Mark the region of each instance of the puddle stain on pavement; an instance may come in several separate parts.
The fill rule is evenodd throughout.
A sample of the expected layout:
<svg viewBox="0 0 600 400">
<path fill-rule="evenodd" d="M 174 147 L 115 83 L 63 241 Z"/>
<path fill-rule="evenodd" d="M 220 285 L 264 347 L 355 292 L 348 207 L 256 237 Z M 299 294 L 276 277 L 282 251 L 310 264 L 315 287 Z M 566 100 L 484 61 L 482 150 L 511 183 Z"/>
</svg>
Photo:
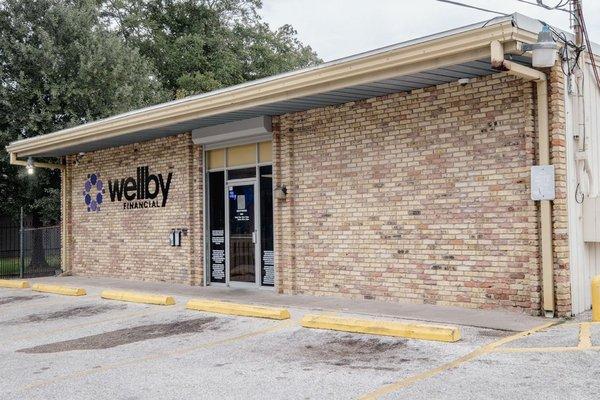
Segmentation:
<svg viewBox="0 0 600 400">
<path fill-rule="evenodd" d="M 12 303 L 17 302 L 29 301 L 32 300 L 44 298 L 48 297 L 49 296 L 39 295 L 28 295 L 26 296 L 12 296 L 4 297 L 0 298 L 0 305 Z"/>
<path fill-rule="evenodd" d="M 106 349 L 137 342 L 191 333 L 199 333 L 207 330 L 216 330 L 220 328 L 221 323 L 214 323 L 218 319 L 214 317 L 204 317 L 195 319 L 158 324 L 142 325 L 116 330 L 70 340 L 58 342 L 17 350 L 17 352 L 31 354 L 54 353 L 77 350 L 87 350 Z"/>
<path fill-rule="evenodd" d="M 332 333 L 319 333 L 313 332 L 307 343 L 301 344 L 298 350 L 298 354 L 305 363 L 318 363 L 351 369 L 393 371 L 398 369 L 397 364 L 416 361 L 422 363 L 430 360 L 426 357 L 416 357 L 406 354 L 407 344 L 407 339 L 362 337 L 357 335 Z"/>
<path fill-rule="evenodd" d="M 57 311 L 47 312 L 28 315 L 21 318 L 5 322 L 5 324 L 35 323 L 59 320 L 63 319 L 89 317 L 115 310 L 123 310 L 127 308 L 127 306 L 119 304 L 120 305 L 96 305 L 76 306 Z"/>
</svg>

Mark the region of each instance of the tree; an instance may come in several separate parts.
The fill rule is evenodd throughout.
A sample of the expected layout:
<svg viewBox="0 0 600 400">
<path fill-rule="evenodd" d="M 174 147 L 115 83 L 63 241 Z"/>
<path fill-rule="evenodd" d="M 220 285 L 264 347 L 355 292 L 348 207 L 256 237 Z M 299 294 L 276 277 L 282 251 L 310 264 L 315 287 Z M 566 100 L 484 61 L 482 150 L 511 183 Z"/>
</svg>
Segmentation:
<svg viewBox="0 0 600 400">
<path fill-rule="evenodd" d="M 7 0 L 0 4 L 0 146 L 4 147 L 11 141 L 51 132 L 165 100 L 167 97 L 156 77 L 152 64 L 101 23 L 96 5 L 91 1 L 38 0 L 34 1 Z M 59 172 L 37 169 L 33 178 L 26 176 L 23 170 L 9 165 L 7 153 L 3 152 L 0 167 L 0 214 L 17 216 L 19 207 L 24 204 L 30 205 L 48 195 L 47 189 L 59 188 Z"/>
<path fill-rule="evenodd" d="M 209 91 L 316 64 L 321 61 L 310 47 L 302 44 L 296 37 L 296 32 L 289 24 L 273 30 L 259 17 L 260 0 L 107 0 L 103 2 L 102 13 L 107 25 L 113 26 L 115 31 L 128 43 L 140 49 L 141 54 L 153 61 L 162 85 L 176 98 Z"/>
<path fill-rule="evenodd" d="M 9 142 L 51 132 L 161 101 L 167 97 L 156 77 L 152 64 L 102 23 L 95 2 L 84 0 L 65 1 L 57 0 L 38 0 L 34 1 L 4 0 L 0 5 L 0 147 L 5 147 Z M 60 207 L 56 194 L 60 184 L 60 172 L 36 168 L 35 175 L 29 177 L 23 169 L 9 165 L 8 154 L 2 151 L 0 162 L 0 214 L 16 217 L 20 207 L 24 206 L 35 222 L 56 222 Z M 33 259 L 32 264 L 45 265 L 45 260 Z"/>
<path fill-rule="evenodd" d="M 0 146 L 5 147 L 9 142 L 55 131 L 163 101 L 203 92 L 315 64 L 320 61 L 312 49 L 298 41 L 295 30 L 289 25 L 273 30 L 258 16 L 261 0 L 0 0 Z M 18 216 L 20 205 L 25 205 L 36 221 L 56 222 L 60 207 L 57 196 L 60 183 L 59 171 L 36 169 L 34 176 L 27 176 L 23 169 L 9 165 L 8 153 L 0 152 L 0 215 Z"/>
</svg>

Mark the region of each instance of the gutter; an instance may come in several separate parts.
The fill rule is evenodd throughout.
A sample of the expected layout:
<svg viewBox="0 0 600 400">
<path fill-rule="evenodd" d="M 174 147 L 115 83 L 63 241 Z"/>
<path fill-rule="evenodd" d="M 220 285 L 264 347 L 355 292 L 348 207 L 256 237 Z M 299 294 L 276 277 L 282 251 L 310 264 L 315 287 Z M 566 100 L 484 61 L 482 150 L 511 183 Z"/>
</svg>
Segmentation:
<svg viewBox="0 0 600 400">
<path fill-rule="evenodd" d="M 539 165 L 550 165 L 550 146 L 548 120 L 549 122 L 547 77 L 545 73 L 504 59 L 504 50 L 503 45 L 495 39 L 490 45 L 492 67 L 528 81 L 536 82 L 537 100 L 537 117 Z M 546 317 L 553 317 L 555 313 L 554 290 L 554 277 L 552 231 L 552 213 L 550 200 L 540 200 L 540 231 L 542 266 L 543 307 Z"/>
</svg>

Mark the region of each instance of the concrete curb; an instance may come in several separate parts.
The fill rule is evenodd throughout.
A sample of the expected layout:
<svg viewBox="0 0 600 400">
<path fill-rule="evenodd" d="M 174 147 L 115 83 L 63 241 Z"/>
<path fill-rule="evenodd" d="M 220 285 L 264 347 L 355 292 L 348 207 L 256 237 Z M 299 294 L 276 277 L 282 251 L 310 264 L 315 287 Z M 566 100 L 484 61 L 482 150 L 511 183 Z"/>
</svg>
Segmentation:
<svg viewBox="0 0 600 400">
<path fill-rule="evenodd" d="M 19 280 L 0 280 L 0 287 L 7 288 L 13 288 L 18 289 L 29 288 L 30 286 L 28 282 L 29 281 Z"/>
<path fill-rule="evenodd" d="M 31 287 L 33 291 L 49 293 L 64 295 L 71 296 L 83 296 L 87 294 L 85 289 L 65 286 L 55 285 L 39 284 L 35 284 Z"/>
<path fill-rule="evenodd" d="M 438 325 L 406 323 L 394 321 L 360 319 L 352 318 L 321 315 L 312 315 L 310 314 L 303 317 L 301 321 L 302 326 L 308 328 L 322 329 L 387 336 L 401 337 L 415 339 L 449 342 L 455 342 L 461 339 L 460 329 L 458 327 Z"/>
<path fill-rule="evenodd" d="M 141 303 L 157 305 L 175 305 L 176 303 L 175 299 L 171 296 L 165 295 L 159 295 L 143 293 L 123 291 L 107 290 L 101 292 L 101 298 L 105 299 L 129 302 Z"/>
<path fill-rule="evenodd" d="M 284 308 L 265 307 L 219 301 L 197 299 L 193 299 L 187 302 L 186 308 L 193 310 L 240 316 L 264 318 L 279 320 L 290 319 L 290 314 L 288 310 Z"/>
</svg>

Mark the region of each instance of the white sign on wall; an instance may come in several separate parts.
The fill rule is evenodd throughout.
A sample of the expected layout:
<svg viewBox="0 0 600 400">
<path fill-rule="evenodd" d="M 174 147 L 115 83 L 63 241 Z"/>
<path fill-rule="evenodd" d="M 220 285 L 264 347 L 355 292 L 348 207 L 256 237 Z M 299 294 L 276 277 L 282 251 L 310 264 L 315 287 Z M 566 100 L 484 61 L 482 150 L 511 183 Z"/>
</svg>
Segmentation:
<svg viewBox="0 0 600 400">
<path fill-rule="evenodd" d="M 531 200 L 555 200 L 555 170 L 553 165 L 543 165 L 541 166 L 531 166 Z"/>
</svg>

